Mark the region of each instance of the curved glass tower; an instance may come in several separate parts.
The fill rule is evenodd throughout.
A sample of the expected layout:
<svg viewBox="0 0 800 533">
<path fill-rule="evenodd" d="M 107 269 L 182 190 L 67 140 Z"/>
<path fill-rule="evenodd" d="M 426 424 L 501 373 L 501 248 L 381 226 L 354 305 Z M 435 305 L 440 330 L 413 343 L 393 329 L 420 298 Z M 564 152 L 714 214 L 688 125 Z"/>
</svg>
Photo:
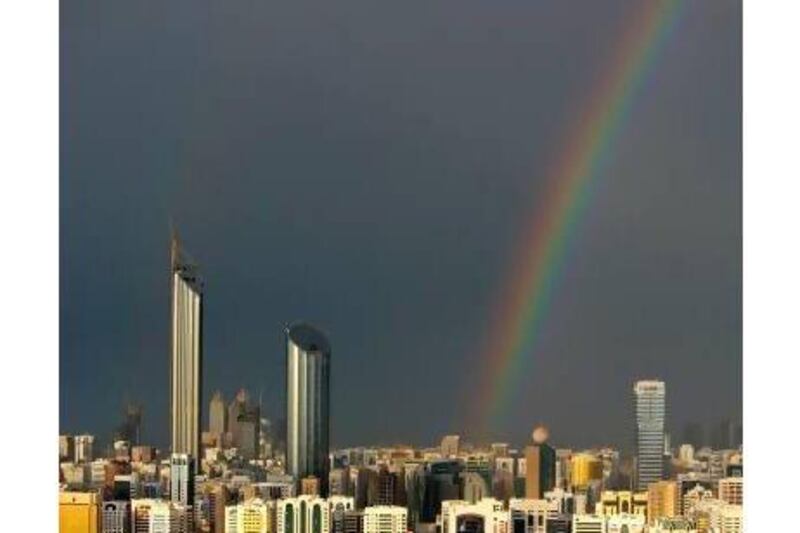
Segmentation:
<svg viewBox="0 0 800 533">
<path fill-rule="evenodd" d="M 329 416 L 330 346 L 324 334 L 310 325 L 298 323 L 286 327 L 286 444 L 286 472 L 294 477 L 297 483 L 304 477 L 315 476 L 320 480 L 320 486 L 323 496 L 327 495 L 329 462 Z"/>
<path fill-rule="evenodd" d="M 173 234 L 171 250 L 171 267 L 172 287 L 171 312 L 171 453 L 190 454 L 195 460 L 199 457 L 200 439 L 202 368 L 202 311 L 203 283 L 199 276 L 195 265 L 183 259 L 177 238 Z"/>
</svg>

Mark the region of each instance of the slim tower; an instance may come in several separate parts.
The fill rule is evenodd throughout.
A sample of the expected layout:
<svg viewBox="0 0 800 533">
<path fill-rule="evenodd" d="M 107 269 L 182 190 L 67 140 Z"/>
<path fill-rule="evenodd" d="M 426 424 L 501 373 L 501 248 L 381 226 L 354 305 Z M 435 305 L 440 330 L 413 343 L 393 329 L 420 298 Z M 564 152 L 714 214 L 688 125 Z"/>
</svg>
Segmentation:
<svg viewBox="0 0 800 533">
<path fill-rule="evenodd" d="M 171 245 L 171 453 L 188 454 L 195 459 L 199 458 L 200 441 L 202 369 L 202 311 L 203 283 L 198 274 L 196 265 L 185 259 L 176 236 L 173 233 Z"/>
<path fill-rule="evenodd" d="M 294 324 L 286 328 L 286 381 L 287 473 L 293 476 L 296 482 L 309 476 L 314 476 L 320 480 L 322 496 L 326 496 L 328 491 L 329 449 L 329 408 L 330 346 L 324 334 L 308 324 Z"/>
<path fill-rule="evenodd" d="M 665 385 L 664 381 L 646 380 L 636 382 L 634 386 L 634 392 L 636 423 L 636 486 L 639 491 L 647 490 L 648 485 L 662 480 L 663 470 L 664 430 L 666 409 L 665 402 Z"/>
<path fill-rule="evenodd" d="M 215 437 L 217 446 L 221 448 L 224 444 L 225 434 L 228 430 L 227 410 L 222 393 L 218 390 L 213 395 L 209 405 L 209 432 Z"/>
</svg>

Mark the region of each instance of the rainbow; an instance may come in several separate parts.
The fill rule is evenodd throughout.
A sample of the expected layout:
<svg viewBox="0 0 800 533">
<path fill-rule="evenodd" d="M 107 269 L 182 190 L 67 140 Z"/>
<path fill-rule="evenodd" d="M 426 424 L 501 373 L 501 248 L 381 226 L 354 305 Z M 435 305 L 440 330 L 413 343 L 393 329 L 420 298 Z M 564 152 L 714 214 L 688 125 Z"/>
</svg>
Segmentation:
<svg viewBox="0 0 800 533">
<path fill-rule="evenodd" d="M 546 187 L 523 230 L 523 237 L 516 249 L 520 251 L 495 311 L 483 357 L 487 367 L 482 375 L 484 382 L 477 397 L 480 422 L 485 430 L 506 413 L 509 399 L 516 389 L 524 361 L 532 356 L 573 234 L 590 199 L 592 186 L 632 108 L 636 95 L 644 84 L 666 39 L 671 33 L 683 2 L 678 0 L 643 0 L 633 15 L 616 47 L 610 63 L 605 69 L 582 113 L 576 116 L 559 156 L 547 176 Z"/>
</svg>

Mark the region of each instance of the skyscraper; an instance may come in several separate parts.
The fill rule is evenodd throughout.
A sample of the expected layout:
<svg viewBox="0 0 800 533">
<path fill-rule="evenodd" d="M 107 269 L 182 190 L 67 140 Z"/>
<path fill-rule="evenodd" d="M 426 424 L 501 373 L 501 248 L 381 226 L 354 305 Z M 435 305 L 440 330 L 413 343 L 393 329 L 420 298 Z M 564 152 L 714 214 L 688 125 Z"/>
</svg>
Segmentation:
<svg viewBox="0 0 800 533">
<path fill-rule="evenodd" d="M 185 259 L 176 237 L 173 234 L 171 246 L 171 274 L 172 280 L 171 325 L 171 453 L 188 454 L 195 458 L 199 457 L 200 439 L 202 371 L 202 311 L 203 283 L 198 274 L 196 266 Z"/>
<path fill-rule="evenodd" d="M 662 480 L 663 468 L 664 431 L 666 410 L 665 399 L 665 385 L 664 381 L 648 380 L 635 382 L 634 392 L 636 423 L 636 485 L 639 491 L 646 490 L 649 484 Z"/>
<path fill-rule="evenodd" d="M 544 499 L 544 493 L 553 489 L 555 485 L 556 467 L 556 452 L 547 442 L 550 433 L 545 426 L 537 426 L 532 433 L 533 445 L 525 447 L 526 470 L 525 477 L 525 497 L 529 499 Z"/>
<path fill-rule="evenodd" d="M 286 327 L 286 410 L 287 444 L 286 451 L 287 473 L 294 476 L 295 482 L 310 475 L 320 479 L 322 495 L 327 495 L 328 488 L 329 450 L 329 416 L 330 346 L 324 334 L 308 324 L 294 324 Z"/>
<path fill-rule="evenodd" d="M 221 446 L 222 438 L 227 430 L 227 413 L 223 395 L 220 391 L 216 391 L 211 399 L 209 407 L 209 432 L 216 436 L 218 446 Z"/>
</svg>

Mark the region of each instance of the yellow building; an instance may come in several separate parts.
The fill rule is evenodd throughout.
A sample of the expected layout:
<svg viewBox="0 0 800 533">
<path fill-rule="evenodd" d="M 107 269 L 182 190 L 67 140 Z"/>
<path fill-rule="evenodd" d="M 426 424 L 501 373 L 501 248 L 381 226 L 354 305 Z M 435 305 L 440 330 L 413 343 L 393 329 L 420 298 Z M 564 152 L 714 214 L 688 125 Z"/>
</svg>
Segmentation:
<svg viewBox="0 0 800 533">
<path fill-rule="evenodd" d="M 660 481 L 649 485 L 648 490 L 647 508 L 648 524 L 653 525 L 658 518 L 670 518 L 679 516 L 680 512 L 680 497 L 677 483 L 673 481 Z"/>
<path fill-rule="evenodd" d="M 235 533 L 273 533 L 275 526 L 274 527 L 276 509 L 274 501 L 264 501 L 258 498 L 253 499 L 237 505 L 225 506 L 225 531 Z"/>
<path fill-rule="evenodd" d="M 603 467 L 601 460 L 593 455 L 586 453 L 581 453 L 573 456 L 570 461 L 571 471 L 571 486 L 578 489 L 586 489 L 592 481 L 602 481 Z"/>
<path fill-rule="evenodd" d="M 61 492 L 59 495 L 59 529 L 60 533 L 98 533 L 100 530 L 100 522 L 101 518 L 100 507 L 100 498 L 98 493 L 80 492 Z"/>
<path fill-rule="evenodd" d="M 607 516 L 619 514 L 639 514 L 647 517 L 648 497 L 648 492 L 615 491 L 603 491 L 600 500 L 596 505 L 596 514 Z"/>
</svg>

